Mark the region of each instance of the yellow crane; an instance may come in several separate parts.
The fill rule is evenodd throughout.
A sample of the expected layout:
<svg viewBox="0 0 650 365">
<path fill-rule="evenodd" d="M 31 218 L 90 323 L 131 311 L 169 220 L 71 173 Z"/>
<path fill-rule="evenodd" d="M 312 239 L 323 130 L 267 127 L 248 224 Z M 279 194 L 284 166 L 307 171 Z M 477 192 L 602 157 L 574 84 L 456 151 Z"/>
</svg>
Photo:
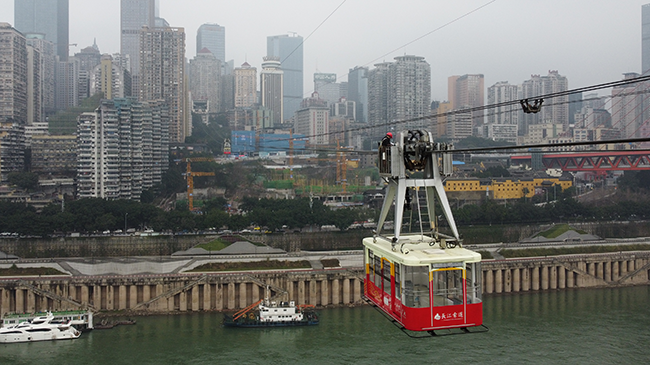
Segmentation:
<svg viewBox="0 0 650 365">
<path fill-rule="evenodd" d="M 187 185 L 187 191 L 189 210 L 192 211 L 194 210 L 193 201 L 193 191 L 194 187 L 193 178 L 195 176 L 215 176 L 215 172 L 193 172 L 191 166 L 191 162 L 210 161 L 214 161 L 214 158 L 206 157 L 196 157 L 194 158 L 186 158 L 187 167 L 186 171 Z"/>
</svg>

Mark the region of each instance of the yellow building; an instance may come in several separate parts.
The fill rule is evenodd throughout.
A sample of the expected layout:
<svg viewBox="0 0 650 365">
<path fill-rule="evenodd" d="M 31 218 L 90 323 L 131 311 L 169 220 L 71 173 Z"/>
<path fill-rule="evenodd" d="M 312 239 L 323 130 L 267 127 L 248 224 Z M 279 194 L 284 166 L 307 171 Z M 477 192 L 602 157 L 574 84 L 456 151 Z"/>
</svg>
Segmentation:
<svg viewBox="0 0 650 365">
<path fill-rule="evenodd" d="M 490 179 L 469 178 L 465 179 L 447 179 L 445 182 L 445 190 L 447 193 L 462 192 L 468 192 L 484 193 L 494 199 L 504 200 L 505 199 L 521 199 L 524 195 L 524 189 L 526 189 L 526 197 L 530 197 L 534 196 L 537 189 L 559 185 L 563 191 L 572 186 L 572 181 L 560 178 L 541 178 L 519 179 L 502 178 Z"/>
</svg>

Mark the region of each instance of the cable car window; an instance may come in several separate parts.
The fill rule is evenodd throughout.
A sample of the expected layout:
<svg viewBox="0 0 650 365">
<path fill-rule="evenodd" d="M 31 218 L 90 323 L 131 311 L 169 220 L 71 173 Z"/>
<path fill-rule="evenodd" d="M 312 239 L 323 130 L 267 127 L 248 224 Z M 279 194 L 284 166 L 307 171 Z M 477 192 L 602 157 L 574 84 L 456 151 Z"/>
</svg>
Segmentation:
<svg viewBox="0 0 650 365">
<path fill-rule="evenodd" d="M 382 278 L 381 271 L 381 257 L 375 256 L 374 259 L 374 281 L 375 285 L 379 288 L 381 287 L 381 282 Z"/>
<path fill-rule="evenodd" d="M 455 268 L 451 269 L 439 269 L 433 271 L 433 296 L 434 306 L 441 306 L 458 305 L 463 304 L 463 270 L 459 268 Z"/>
<path fill-rule="evenodd" d="M 390 267 L 391 265 L 389 260 L 383 259 L 382 262 L 383 266 L 382 269 L 383 279 L 384 291 L 389 294 L 391 293 L 391 272 Z"/>
<path fill-rule="evenodd" d="M 468 304 L 480 303 L 482 302 L 481 293 L 482 277 L 481 262 L 475 263 L 467 263 L 466 276 L 467 298 Z"/>
<path fill-rule="evenodd" d="M 394 263 L 395 279 L 395 297 L 401 300 L 402 300 L 401 293 L 401 283 L 400 264 L 398 263 Z"/>
<path fill-rule="evenodd" d="M 404 265 L 404 285 L 403 289 L 404 299 L 404 305 L 408 307 L 419 308 L 429 307 L 429 293 L 428 266 L 408 266 Z"/>
</svg>

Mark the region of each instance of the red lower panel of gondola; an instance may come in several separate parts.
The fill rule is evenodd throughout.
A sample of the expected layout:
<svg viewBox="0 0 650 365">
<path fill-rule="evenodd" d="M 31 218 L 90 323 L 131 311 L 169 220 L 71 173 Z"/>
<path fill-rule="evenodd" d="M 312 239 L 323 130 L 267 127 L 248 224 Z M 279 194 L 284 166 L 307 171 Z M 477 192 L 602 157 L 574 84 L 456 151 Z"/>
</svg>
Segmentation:
<svg viewBox="0 0 650 365">
<path fill-rule="evenodd" d="M 426 331 L 446 329 L 463 328 L 478 326 L 482 325 L 483 320 L 482 311 L 482 303 L 466 303 L 466 299 L 457 305 L 432 306 L 416 308 L 404 305 L 399 299 L 393 297 L 376 286 L 372 282 L 368 282 L 364 287 L 364 293 L 367 298 L 385 313 L 399 323 L 406 329 L 412 331 Z M 432 300 L 428 300 L 427 303 L 432 303 Z"/>
</svg>

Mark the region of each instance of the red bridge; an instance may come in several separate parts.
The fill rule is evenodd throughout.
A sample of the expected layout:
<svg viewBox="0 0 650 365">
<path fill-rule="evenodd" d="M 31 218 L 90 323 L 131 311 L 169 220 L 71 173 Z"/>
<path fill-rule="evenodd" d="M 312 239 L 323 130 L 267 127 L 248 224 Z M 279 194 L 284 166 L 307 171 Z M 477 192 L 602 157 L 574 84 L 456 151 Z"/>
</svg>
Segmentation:
<svg viewBox="0 0 650 365">
<path fill-rule="evenodd" d="M 589 171 L 599 173 L 603 173 L 607 171 L 640 170 L 650 170 L 650 152 L 629 150 L 630 151 L 609 151 L 581 153 L 543 154 L 542 159 L 543 166 L 548 169 L 560 169 L 563 171 Z M 524 155 L 520 156 L 511 156 L 511 162 L 514 165 L 531 165 L 531 155 Z"/>
</svg>

